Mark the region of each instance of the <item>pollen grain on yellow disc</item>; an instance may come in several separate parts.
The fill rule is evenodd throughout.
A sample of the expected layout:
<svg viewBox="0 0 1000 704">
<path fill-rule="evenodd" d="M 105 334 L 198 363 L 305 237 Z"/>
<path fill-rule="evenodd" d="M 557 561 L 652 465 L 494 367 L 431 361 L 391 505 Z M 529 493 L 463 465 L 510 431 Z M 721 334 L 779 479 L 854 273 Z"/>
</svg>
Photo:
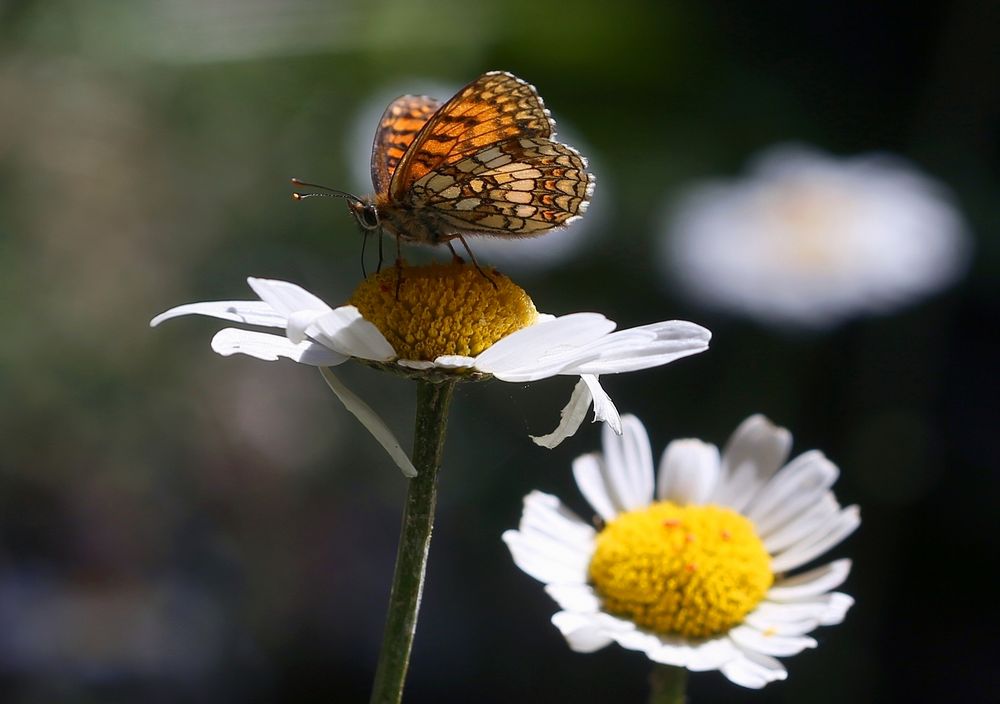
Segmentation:
<svg viewBox="0 0 1000 704">
<path fill-rule="evenodd" d="M 471 264 L 454 263 L 392 267 L 370 276 L 357 287 L 347 303 L 357 307 L 361 315 L 380 330 L 402 359 L 431 361 L 442 355 L 476 356 L 505 336 L 535 322 L 538 312 L 526 292 L 505 276 L 493 270 L 482 273 Z M 401 273 L 402 283 L 397 288 L 397 277 Z"/>
<path fill-rule="evenodd" d="M 658 502 L 646 508 L 621 514 L 599 533 L 589 568 L 589 576 L 607 611 L 626 618 L 651 631 L 700 638 L 720 634 L 739 624 L 759 603 L 773 582 L 769 555 L 748 519 L 729 509 L 716 506 L 679 506 L 669 502 Z"/>
</svg>

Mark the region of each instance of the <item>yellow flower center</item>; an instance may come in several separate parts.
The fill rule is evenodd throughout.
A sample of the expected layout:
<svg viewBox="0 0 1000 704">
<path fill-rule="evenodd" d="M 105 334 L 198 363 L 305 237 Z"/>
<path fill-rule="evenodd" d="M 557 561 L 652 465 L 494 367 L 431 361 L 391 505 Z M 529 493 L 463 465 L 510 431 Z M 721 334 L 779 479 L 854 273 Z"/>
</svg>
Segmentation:
<svg viewBox="0 0 1000 704">
<path fill-rule="evenodd" d="M 472 265 L 455 263 L 392 267 L 370 276 L 357 287 L 347 303 L 357 307 L 362 316 L 378 328 L 402 359 L 432 361 L 442 355 L 476 356 L 502 338 L 534 322 L 539 314 L 527 293 L 505 276 L 494 270 L 485 275 Z M 397 278 L 401 274 L 403 280 L 397 287 Z"/>
<path fill-rule="evenodd" d="M 755 532 L 752 522 L 732 510 L 716 506 L 679 506 L 670 502 L 658 502 L 646 508 L 621 514 L 599 533 L 589 568 L 590 579 L 609 613 L 624 617 L 651 631 L 700 638 L 724 633 L 737 624 L 759 603 L 773 582 L 769 554 Z"/>
</svg>

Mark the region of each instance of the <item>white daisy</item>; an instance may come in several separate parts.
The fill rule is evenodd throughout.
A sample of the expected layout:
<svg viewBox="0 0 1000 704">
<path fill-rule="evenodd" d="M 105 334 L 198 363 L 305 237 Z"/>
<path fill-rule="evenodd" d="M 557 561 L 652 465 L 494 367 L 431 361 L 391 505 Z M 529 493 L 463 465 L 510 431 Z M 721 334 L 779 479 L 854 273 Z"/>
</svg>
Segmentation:
<svg viewBox="0 0 1000 704">
<path fill-rule="evenodd" d="M 756 689 L 787 676 L 776 656 L 789 656 L 817 645 L 807 634 L 818 626 L 839 623 L 854 600 L 848 595 L 832 591 L 847 578 L 851 561 L 842 559 L 794 576 L 786 575 L 836 546 L 860 525 L 858 507 L 841 508 L 830 489 L 839 470 L 818 451 L 806 452 L 785 465 L 792 437 L 759 414 L 741 423 L 721 454 L 715 446 L 693 439 L 673 441 L 663 454 L 655 482 L 652 452 L 644 427 L 635 416 L 624 416 L 622 437 L 604 432 L 604 452 L 580 456 L 572 467 L 577 484 L 604 524 L 599 530 L 577 517 L 554 496 L 536 491 L 525 497 L 520 527 L 503 535 L 517 566 L 546 585 L 545 590 L 562 608 L 551 619 L 575 651 L 592 652 L 613 643 L 645 653 L 652 661 L 696 671 L 718 670 L 736 684 Z"/>
<path fill-rule="evenodd" d="M 965 224 L 942 186 L 901 159 L 881 154 L 838 159 L 806 148 L 786 145 L 772 148 L 755 160 L 746 179 L 727 182 L 712 182 L 693 187 L 672 204 L 661 256 L 670 280 L 706 304 L 776 324 L 823 328 L 860 314 L 888 312 L 952 283 L 964 272 L 968 260 L 969 240 Z"/>
<path fill-rule="evenodd" d="M 598 313 L 578 313 L 561 316 L 539 314 L 527 294 L 496 270 L 487 276 L 470 265 L 454 264 L 390 268 L 363 281 L 347 304 L 334 308 L 292 282 L 252 278 L 247 281 L 260 300 L 200 302 L 175 307 L 153 318 L 151 327 L 174 317 L 197 314 L 245 324 L 282 329 L 282 335 L 226 327 L 214 336 L 211 347 L 220 355 L 244 354 L 272 362 L 282 357 L 320 368 L 331 388 L 383 445 L 408 475 L 414 471 L 397 441 L 369 407 L 351 393 L 326 369 L 352 359 L 401 374 L 434 378 L 480 379 L 492 377 L 506 382 L 529 382 L 558 375 L 581 377 L 554 433 L 532 439 L 541 446 L 553 447 L 577 430 L 592 403 L 596 419 L 608 422 L 616 432 L 621 432 L 619 414 L 598 381 L 599 376 L 655 367 L 707 349 L 711 332 L 688 321 L 665 321 L 619 331 L 614 323 Z M 402 272 L 402 284 L 397 286 L 396 277 Z"/>
</svg>

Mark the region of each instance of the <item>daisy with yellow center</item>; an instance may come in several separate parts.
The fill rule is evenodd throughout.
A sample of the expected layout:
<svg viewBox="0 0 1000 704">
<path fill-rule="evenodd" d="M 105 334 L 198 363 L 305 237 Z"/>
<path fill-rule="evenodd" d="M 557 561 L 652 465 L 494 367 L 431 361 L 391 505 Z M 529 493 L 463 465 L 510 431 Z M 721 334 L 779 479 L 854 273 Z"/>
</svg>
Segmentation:
<svg viewBox="0 0 1000 704">
<path fill-rule="evenodd" d="M 151 326 L 182 315 L 199 314 L 248 325 L 283 329 L 282 335 L 232 328 L 223 329 L 212 339 L 212 348 L 221 355 L 243 354 L 269 361 L 284 358 L 321 368 L 332 389 L 390 453 L 409 477 L 415 471 L 393 435 L 369 407 L 345 388 L 327 369 L 353 359 L 373 366 L 425 380 L 444 382 L 493 378 L 509 382 L 528 382 L 559 375 L 576 376 L 580 379 L 554 433 L 533 438 L 540 446 L 553 447 L 577 430 L 592 403 L 596 420 L 606 421 L 620 433 L 619 414 L 598 381 L 598 376 L 655 367 L 707 349 L 710 331 L 687 321 L 665 321 L 615 332 L 616 324 L 597 312 L 555 316 L 539 313 L 525 291 L 494 269 L 486 275 L 470 265 L 455 263 L 414 267 L 391 267 L 364 280 L 344 305 L 335 308 L 293 283 L 257 278 L 247 279 L 259 301 L 216 301 L 182 305 L 154 317 Z"/>
<path fill-rule="evenodd" d="M 806 452 L 786 464 L 791 442 L 790 433 L 757 414 L 740 424 L 722 453 L 713 445 L 690 439 L 671 442 L 664 453 L 655 479 L 650 443 L 643 425 L 634 416 L 622 416 L 623 436 L 604 432 L 604 452 L 580 456 L 572 466 L 577 485 L 602 521 L 600 530 L 575 515 L 554 496 L 535 491 L 526 497 L 520 527 L 503 535 L 517 566 L 540 581 L 562 609 L 551 618 L 575 651 L 592 652 L 613 643 L 644 653 L 654 662 L 695 671 L 717 670 L 738 685 L 757 689 L 788 674 L 775 656 L 789 656 L 817 645 L 807 634 L 818 626 L 840 623 L 853 601 L 848 595 L 832 591 L 847 578 L 851 561 L 844 559 L 789 577 L 787 573 L 808 563 L 842 541 L 861 524 L 857 506 L 841 508 L 830 489 L 839 470 L 818 451 Z"/>
</svg>

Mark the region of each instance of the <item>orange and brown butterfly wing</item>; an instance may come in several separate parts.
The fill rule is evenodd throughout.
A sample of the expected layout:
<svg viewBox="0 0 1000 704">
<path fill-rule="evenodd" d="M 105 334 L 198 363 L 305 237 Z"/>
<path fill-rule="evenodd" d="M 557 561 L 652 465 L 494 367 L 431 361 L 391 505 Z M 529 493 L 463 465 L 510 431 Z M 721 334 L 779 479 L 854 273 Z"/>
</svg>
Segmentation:
<svg viewBox="0 0 1000 704">
<path fill-rule="evenodd" d="M 386 109 L 382 116 L 374 139 L 371 164 L 372 180 L 377 193 L 383 194 L 387 193 L 392 177 L 404 155 L 420 131 L 439 107 L 440 103 L 436 99 L 425 96 L 404 95 L 394 100 Z"/>
<path fill-rule="evenodd" d="M 563 225 L 584 212 L 593 189 L 594 179 L 586 170 L 586 160 L 572 148 L 545 137 L 517 137 L 492 144 L 453 163 L 442 164 L 416 181 L 411 188 L 411 200 L 432 213 L 448 233 L 475 233 L 514 236 L 534 236 Z"/>
<path fill-rule="evenodd" d="M 467 156 L 514 137 L 548 137 L 552 135 L 553 123 L 538 94 L 531 85 L 506 72 L 490 72 L 479 77 L 461 90 L 430 117 L 398 162 L 391 176 L 388 194 L 390 201 L 399 202 L 408 198 L 413 184 L 444 165 L 458 162 Z"/>
</svg>

